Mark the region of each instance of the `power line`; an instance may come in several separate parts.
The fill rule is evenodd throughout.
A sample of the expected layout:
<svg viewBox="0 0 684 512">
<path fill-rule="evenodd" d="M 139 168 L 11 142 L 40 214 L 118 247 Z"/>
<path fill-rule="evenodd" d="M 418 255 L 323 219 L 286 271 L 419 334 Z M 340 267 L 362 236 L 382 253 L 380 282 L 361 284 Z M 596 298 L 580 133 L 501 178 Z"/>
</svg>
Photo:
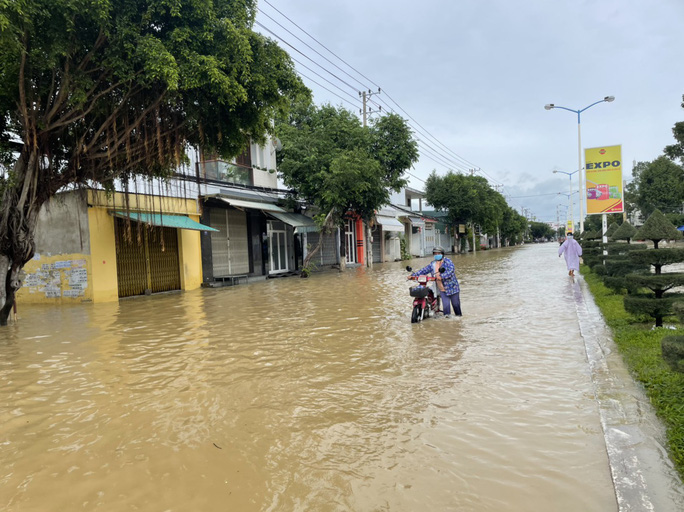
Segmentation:
<svg viewBox="0 0 684 512">
<path fill-rule="evenodd" d="M 353 90 L 357 90 L 356 89 L 326 68 L 315 61 L 277 34 L 267 27 L 260 23 L 261 22 L 256 21 L 255 24 L 265 30 L 285 44 L 307 59 L 324 70 L 332 76 L 341 82 L 348 86 Z"/>
<path fill-rule="evenodd" d="M 353 105 L 352 103 L 333 91 L 322 85 L 311 78 L 304 74 L 299 71 L 296 73 L 317 85 L 323 89 L 327 91 L 341 99 L 342 101 L 346 102 L 356 108 L 359 106 L 357 105 Z"/>
<path fill-rule="evenodd" d="M 415 131 L 421 134 L 446 150 L 446 154 L 424 141 L 418 141 L 429 148 L 432 156 L 438 155 L 438 161 L 431 157 L 428 150 L 423 147 L 421 153 L 431 160 L 451 170 L 452 166 L 458 170 L 475 170 L 496 185 L 500 183 L 481 168 L 458 154 L 438 139 L 425 128 L 383 89 L 384 95 L 420 129 L 412 126 Z M 380 89 L 379 85 L 336 54 L 267 0 L 262 0 L 289 22 L 339 61 L 369 82 Z M 307 47 L 365 89 L 370 89 L 367 85 L 333 62 L 260 8 L 258 8 L 259 12 L 268 18 Z M 288 46 L 300 54 L 348 87 L 355 89 L 353 86 L 314 60 L 261 23 L 254 22 L 259 26 Z M 301 65 L 344 93 L 352 97 L 352 95 L 303 64 L 293 59 Z M 309 77 L 306 77 L 312 82 L 346 102 L 351 103 Z M 379 108 L 381 103 L 392 112 L 397 113 L 388 103 L 380 98 L 379 102 L 372 101 Z"/>
<path fill-rule="evenodd" d="M 368 88 L 363 83 L 359 81 L 322 54 L 308 44 L 277 21 L 272 17 L 264 12 L 263 10 L 259 9 L 260 12 L 270 19 L 284 30 L 294 37 L 303 44 L 313 51 L 322 58 L 331 64 L 336 68 L 341 71 L 361 85 L 363 89 Z M 356 88 L 351 85 L 340 79 L 346 85 L 354 89 Z M 260 26 L 264 27 L 261 23 L 255 22 Z"/>
<path fill-rule="evenodd" d="M 415 129 L 420 132 L 422 130 L 423 135 L 433 140 L 438 144 L 454 155 L 466 165 L 460 162 L 454 161 L 453 157 L 444 155 L 439 151 L 432 147 L 433 150 L 439 154 L 457 168 L 470 168 L 477 167 L 461 157 L 436 138 L 421 125 L 390 96 L 384 91 L 383 91 L 396 106 L 415 123 L 419 126 L 421 130 Z M 336 58 L 358 74 L 363 77 L 377 87 L 380 88 L 375 82 L 364 75 L 351 65 L 332 51 L 270 3 L 271 2 L 265 1 L 272 8 L 296 27 Z M 271 20 L 328 62 L 354 80 L 365 88 L 369 88 L 367 86 L 334 63 L 289 30 L 261 9 L 258 10 Z M 349 87 L 353 87 L 345 81 L 341 79 L 321 65 L 311 59 L 281 37 L 260 23 L 256 22 L 260 26 L 280 40 L 306 57 L 317 65 Z M 384 101 L 380 100 L 387 108 L 396 113 L 392 107 Z M 487 176 L 493 181 L 495 181 L 491 176 Z M 374 103 L 379 107 L 379 103 Z"/>
<path fill-rule="evenodd" d="M 267 0 L 263 0 L 263 1 L 305 34 L 318 44 L 335 57 L 357 73 L 359 75 L 368 81 L 376 87 L 380 89 L 380 86 L 364 75 L 340 57 L 338 56 L 296 23 L 279 10 L 271 3 Z M 371 88 L 364 85 L 365 90 Z M 355 79 L 358 83 L 362 83 L 361 82 Z M 258 10 L 263 13 L 261 9 Z"/>
<path fill-rule="evenodd" d="M 354 96 L 332 82 L 311 68 L 302 63 L 293 57 L 292 60 L 298 64 L 316 75 L 334 87 L 338 89 L 343 93 L 349 96 L 353 99 L 358 102 L 358 96 Z"/>
</svg>

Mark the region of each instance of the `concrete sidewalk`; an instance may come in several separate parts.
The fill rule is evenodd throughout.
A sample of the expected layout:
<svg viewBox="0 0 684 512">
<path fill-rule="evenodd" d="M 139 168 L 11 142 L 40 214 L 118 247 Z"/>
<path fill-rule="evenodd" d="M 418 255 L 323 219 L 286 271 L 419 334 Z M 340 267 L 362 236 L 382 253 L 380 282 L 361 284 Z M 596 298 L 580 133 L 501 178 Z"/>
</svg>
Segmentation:
<svg viewBox="0 0 684 512">
<path fill-rule="evenodd" d="M 598 403 L 600 415 L 619 512 L 644 511 L 684 511 L 684 487 L 665 449 L 665 431 L 642 387 L 634 381 L 620 355 L 600 312 L 586 283 L 582 277 L 575 277 L 574 296 L 581 334 L 584 340 L 596 399 Z"/>
</svg>

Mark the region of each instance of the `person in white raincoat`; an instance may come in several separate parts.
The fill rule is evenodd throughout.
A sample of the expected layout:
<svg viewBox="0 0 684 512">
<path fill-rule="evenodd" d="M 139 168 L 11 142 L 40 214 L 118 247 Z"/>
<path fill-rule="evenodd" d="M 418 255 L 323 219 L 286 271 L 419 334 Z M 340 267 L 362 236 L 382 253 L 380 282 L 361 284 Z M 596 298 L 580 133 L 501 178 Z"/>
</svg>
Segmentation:
<svg viewBox="0 0 684 512">
<path fill-rule="evenodd" d="M 582 248 L 578 242 L 573 237 L 572 233 L 567 233 L 566 241 L 560 246 L 558 252 L 560 257 L 564 253 L 569 276 L 574 276 L 574 272 L 575 270 L 579 271 L 580 256 L 582 256 Z"/>
</svg>

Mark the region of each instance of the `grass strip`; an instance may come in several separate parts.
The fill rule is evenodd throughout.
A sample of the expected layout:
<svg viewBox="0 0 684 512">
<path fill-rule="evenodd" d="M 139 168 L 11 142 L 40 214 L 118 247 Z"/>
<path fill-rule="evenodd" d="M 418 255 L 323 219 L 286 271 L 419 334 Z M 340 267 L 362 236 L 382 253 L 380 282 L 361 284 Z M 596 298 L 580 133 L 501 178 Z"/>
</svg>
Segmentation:
<svg viewBox="0 0 684 512">
<path fill-rule="evenodd" d="M 668 449 L 671 459 L 680 475 L 684 480 L 684 374 L 672 371 L 662 358 L 661 341 L 664 336 L 684 333 L 684 327 L 676 330 L 664 328 L 652 329 L 653 323 L 644 317 L 638 317 L 626 312 L 623 305 L 623 295 L 616 295 L 602 283 L 601 277 L 591 272 L 587 267 L 583 266 L 582 273 L 596 302 L 613 334 L 613 338 L 633 377 L 642 384 L 658 416 L 666 426 Z"/>
</svg>

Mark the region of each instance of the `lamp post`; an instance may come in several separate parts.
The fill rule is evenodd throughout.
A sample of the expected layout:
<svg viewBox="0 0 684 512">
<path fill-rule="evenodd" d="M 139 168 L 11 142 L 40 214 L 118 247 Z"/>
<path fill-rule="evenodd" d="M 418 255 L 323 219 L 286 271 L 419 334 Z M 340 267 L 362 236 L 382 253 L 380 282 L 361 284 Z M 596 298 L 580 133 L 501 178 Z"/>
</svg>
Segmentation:
<svg viewBox="0 0 684 512">
<path fill-rule="evenodd" d="M 570 217 L 572 224 L 574 230 L 574 205 L 572 197 L 573 192 L 572 187 L 572 175 L 576 174 L 579 170 L 569 173 L 564 171 L 554 170 L 553 173 L 560 173 L 565 174 L 569 176 L 570 184 L 570 189 L 569 187 L 570 194 L 568 195 L 569 199 Z M 581 191 L 580 193 L 580 197 L 579 201 L 581 206 Z"/>
<path fill-rule="evenodd" d="M 548 104 L 544 107 L 547 111 L 556 108 L 572 112 L 577 114 L 578 124 L 578 170 L 582 170 L 581 139 L 581 113 L 598 104 L 604 102 L 612 102 L 616 98 L 613 96 L 607 96 L 600 100 L 595 102 L 581 109 L 573 109 L 553 104 Z M 584 214 L 582 206 L 582 183 L 583 181 L 581 172 L 580 171 L 579 182 L 579 191 L 580 195 L 579 199 L 580 221 L 580 232 L 584 232 Z"/>
</svg>

